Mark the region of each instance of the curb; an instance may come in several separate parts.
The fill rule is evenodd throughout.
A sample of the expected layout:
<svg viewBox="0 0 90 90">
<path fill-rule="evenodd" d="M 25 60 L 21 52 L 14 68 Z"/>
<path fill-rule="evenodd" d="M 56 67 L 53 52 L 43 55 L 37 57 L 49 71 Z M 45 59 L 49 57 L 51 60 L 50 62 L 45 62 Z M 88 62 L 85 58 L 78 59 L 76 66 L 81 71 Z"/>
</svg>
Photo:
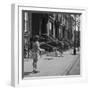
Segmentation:
<svg viewBox="0 0 90 90">
<path fill-rule="evenodd" d="M 70 64 L 66 70 L 61 74 L 63 75 L 69 75 L 69 73 L 72 69 L 80 57 L 80 55 L 78 55 L 76 59 L 76 60 L 71 63 Z"/>
</svg>

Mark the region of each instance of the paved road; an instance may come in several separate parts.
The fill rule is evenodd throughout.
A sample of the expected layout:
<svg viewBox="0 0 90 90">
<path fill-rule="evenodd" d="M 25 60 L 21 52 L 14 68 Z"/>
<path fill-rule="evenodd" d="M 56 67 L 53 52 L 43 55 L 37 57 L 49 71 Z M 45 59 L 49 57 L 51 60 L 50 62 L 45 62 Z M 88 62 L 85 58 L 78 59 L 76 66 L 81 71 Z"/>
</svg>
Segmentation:
<svg viewBox="0 0 90 90">
<path fill-rule="evenodd" d="M 48 57 L 46 54 L 40 57 L 39 61 L 38 62 L 38 68 L 39 72 L 37 73 L 32 73 L 33 68 L 32 67 L 32 59 L 25 60 L 24 65 L 24 73 L 25 77 L 32 77 L 36 76 L 34 77 L 39 76 L 58 76 L 67 75 L 67 72 L 69 72 L 69 69 L 73 66 L 75 65 L 72 65 L 76 62 L 80 55 L 78 51 L 78 54 L 76 55 L 72 55 L 72 50 L 68 50 L 70 51 L 64 52 L 63 57 L 60 56 L 56 57 L 54 56 L 54 52 L 52 52 Z M 73 74 L 75 75 L 78 73 L 76 72 L 78 71 L 74 70 L 76 73 Z M 78 66 L 81 66 L 79 64 L 81 63 L 79 63 Z M 77 68 L 77 65 L 76 66 Z M 71 75 L 71 72 L 70 73 Z"/>
<path fill-rule="evenodd" d="M 69 75 L 80 75 L 80 57 L 79 57 L 72 67 L 70 69 L 68 73 L 66 74 Z"/>
</svg>

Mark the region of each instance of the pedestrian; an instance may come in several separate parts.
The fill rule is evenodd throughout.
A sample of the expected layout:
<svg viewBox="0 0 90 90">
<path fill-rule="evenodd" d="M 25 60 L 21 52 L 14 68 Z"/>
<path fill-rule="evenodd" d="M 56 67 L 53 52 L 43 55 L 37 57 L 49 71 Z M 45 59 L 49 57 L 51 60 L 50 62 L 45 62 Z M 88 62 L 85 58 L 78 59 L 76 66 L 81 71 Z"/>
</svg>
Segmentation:
<svg viewBox="0 0 90 90">
<path fill-rule="evenodd" d="M 33 40 L 32 52 L 33 58 L 33 72 L 35 73 L 39 72 L 37 70 L 37 63 L 39 59 L 40 53 L 40 51 L 44 51 L 45 50 L 40 48 L 39 37 L 40 36 L 36 35 Z"/>
</svg>

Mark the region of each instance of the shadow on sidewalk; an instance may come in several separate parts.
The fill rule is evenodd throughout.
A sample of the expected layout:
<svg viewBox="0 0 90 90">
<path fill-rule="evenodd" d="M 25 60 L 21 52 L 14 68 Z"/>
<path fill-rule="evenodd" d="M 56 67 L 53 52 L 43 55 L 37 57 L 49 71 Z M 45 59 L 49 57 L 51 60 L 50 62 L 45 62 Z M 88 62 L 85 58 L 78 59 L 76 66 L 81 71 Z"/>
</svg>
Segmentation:
<svg viewBox="0 0 90 90">
<path fill-rule="evenodd" d="M 32 72 L 24 72 L 24 75 L 36 74 L 40 72 L 40 71 L 35 72 L 31 71 Z"/>
</svg>

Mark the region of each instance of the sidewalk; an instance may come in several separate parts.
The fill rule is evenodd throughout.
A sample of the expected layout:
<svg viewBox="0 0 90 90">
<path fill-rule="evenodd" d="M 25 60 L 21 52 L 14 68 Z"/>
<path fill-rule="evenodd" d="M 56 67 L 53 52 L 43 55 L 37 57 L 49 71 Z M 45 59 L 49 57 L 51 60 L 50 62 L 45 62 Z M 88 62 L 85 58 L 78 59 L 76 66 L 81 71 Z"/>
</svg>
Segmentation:
<svg viewBox="0 0 90 90">
<path fill-rule="evenodd" d="M 60 76 L 67 75 L 67 71 L 68 73 L 70 68 L 71 70 L 71 67 L 73 67 L 75 62 L 77 61 L 80 56 L 79 52 L 78 51 L 77 55 L 72 55 L 72 50 L 69 50 L 63 53 L 63 57 L 56 57 L 52 55 L 55 53 L 53 53 L 49 56 L 45 55 L 41 56 L 39 61 L 38 62 L 38 68 L 39 72 L 37 73 L 32 73 L 33 68 L 32 67 L 32 59 L 26 60 L 25 59 L 24 66 L 24 73 L 25 77 L 31 77 L 36 76 L 34 77 L 39 76 Z"/>
</svg>

